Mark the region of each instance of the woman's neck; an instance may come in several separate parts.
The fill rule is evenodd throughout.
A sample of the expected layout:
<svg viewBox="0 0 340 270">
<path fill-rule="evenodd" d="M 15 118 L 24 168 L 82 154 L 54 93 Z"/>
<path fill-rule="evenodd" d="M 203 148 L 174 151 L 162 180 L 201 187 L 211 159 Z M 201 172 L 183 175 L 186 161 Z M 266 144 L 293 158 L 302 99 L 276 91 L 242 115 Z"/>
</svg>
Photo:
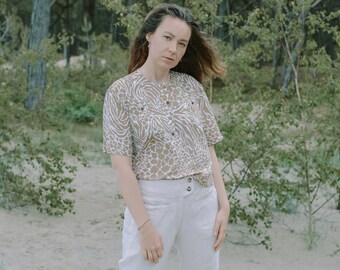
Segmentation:
<svg viewBox="0 0 340 270">
<path fill-rule="evenodd" d="M 168 70 L 155 69 L 154 67 L 150 66 L 146 63 L 138 70 L 147 78 L 147 79 L 154 83 L 169 83 L 170 79 L 170 71 Z"/>
</svg>

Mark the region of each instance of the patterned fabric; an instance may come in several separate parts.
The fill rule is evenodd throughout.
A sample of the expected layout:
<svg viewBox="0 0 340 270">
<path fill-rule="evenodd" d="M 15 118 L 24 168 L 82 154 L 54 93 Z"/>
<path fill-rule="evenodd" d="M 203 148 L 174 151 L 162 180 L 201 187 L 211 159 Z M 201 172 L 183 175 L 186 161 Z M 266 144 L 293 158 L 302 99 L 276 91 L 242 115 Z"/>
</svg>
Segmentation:
<svg viewBox="0 0 340 270">
<path fill-rule="evenodd" d="M 212 179 L 211 160 L 208 146 L 217 143 L 222 137 L 213 114 L 207 97 L 201 84 L 192 77 L 186 74 L 170 71 L 171 78 L 169 84 L 156 84 L 146 79 L 138 70 L 114 82 L 107 91 L 104 102 L 103 121 L 103 151 L 111 155 L 132 156 L 132 168 L 138 180 L 167 179 L 177 179 L 192 175 L 204 186 L 211 186 L 213 183 Z"/>
</svg>

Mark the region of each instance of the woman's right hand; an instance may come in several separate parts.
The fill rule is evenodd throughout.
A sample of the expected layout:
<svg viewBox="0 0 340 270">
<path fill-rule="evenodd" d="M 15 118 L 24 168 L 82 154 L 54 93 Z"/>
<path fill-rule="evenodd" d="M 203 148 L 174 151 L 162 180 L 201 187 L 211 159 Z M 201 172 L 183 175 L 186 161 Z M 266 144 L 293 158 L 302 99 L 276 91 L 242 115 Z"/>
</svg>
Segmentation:
<svg viewBox="0 0 340 270">
<path fill-rule="evenodd" d="M 163 255 L 163 249 L 164 251 L 163 243 L 161 237 L 159 233 L 154 226 L 151 221 L 148 221 L 140 230 L 140 235 L 141 249 L 143 253 L 144 259 L 154 263 L 157 263 L 162 255 Z"/>
<path fill-rule="evenodd" d="M 128 208 L 137 224 L 141 224 L 149 217 L 144 205 L 144 201 L 135 175 L 132 169 L 132 158 L 129 156 L 111 155 L 112 165 L 117 175 L 121 193 Z M 150 220 L 143 224 L 139 231 L 140 235 L 141 250 L 145 259 L 156 264 L 162 255 L 164 249 L 161 237 L 159 233 Z"/>
</svg>

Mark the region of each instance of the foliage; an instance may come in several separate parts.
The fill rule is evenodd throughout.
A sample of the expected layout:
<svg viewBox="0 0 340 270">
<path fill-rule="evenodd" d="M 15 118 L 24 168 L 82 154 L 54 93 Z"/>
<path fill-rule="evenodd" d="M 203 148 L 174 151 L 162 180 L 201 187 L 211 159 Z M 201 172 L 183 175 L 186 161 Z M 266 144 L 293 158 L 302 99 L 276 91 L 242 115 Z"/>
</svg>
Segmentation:
<svg viewBox="0 0 340 270">
<path fill-rule="evenodd" d="M 100 99 L 95 97 L 95 94 L 91 91 L 85 88 L 81 85 L 70 85 L 74 87 L 69 89 L 65 89 L 60 93 L 62 101 L 59 105 L 59 107 L 55 107 L 50 109 L 53 114 L 58 115 L 64 116 L 68 120 L 80 123 L 92 123 L 97 119 L 100 114 L 100 110 L 101 104 Z"/>
<path fill-rule="evenodd" d="M 233 208 L 230 221 L 242 221 L 248 224 L 251 232 L 261 235 L 258 231 L 261 227 L 258 223 L 262 222 L 266 228 L 270 225 L 272 208 L 291 212 L 287 207 L 291 207 L 291 201 L 305 205 L 308 224 L 306 230 L 306 242 L 309 249 L 315 244 L 318 236 L 315 226 L 317 212 L 336 195 L 340 182 L 338 151 L 340 126 L 335 124 L 340 120 L 339 110 L 340 90 L 339 76 L 332 60 L 323 48 L 318 48 L 314 40 L 305 34 L 305 28 L 301 28 L 299 15 L 307 8 L 299 0 L 294 8 L 296 16 L 282 11 L 278 16 L 280 21 L 270 21 L 266 9 L 251 11 L 245 21 L 237 13 L 229 19 L 233 26 L 233 33 L 245 40 L 252 40 L 239 47 L 232 55 L 227 48 L 229 70 L 227 84 L 223 93 L 231 104 L 227 105 L 221 120 L 221 129 L 225 136 L 223 143 L 217 146 L 219 157 L 227 162 L 226 181 L 227 190 L 231 190 L 230 197 Z M 280 41 L 281 50 L 285 52 L 285 64 L 284 75 L 290 66 L 294 85 L 288 86 L 289 94 L 283 97 L 271 87 L 269 74 L 273 74 L 275 70 L 263 65 L 272 61 L 271 53 L 276 49 L 269 50 L 273 45 L 273 40 Z M 336 14 L 331 12 L 325 20 L 325 14 L 321 12 L 307 18 L 307 23 L 311 32 L 320 30 L 329 31 L 334 39 L 339 35 L 339 29 L 330 27 L 328 23 Z M 296 48 L 297 38 L 304 36 L 303 47 Z M 272 31 L 276 29 L 282 29 L 284 24 L 284 31 Z M 325 196 L 325 202 L 317 203 Z M 252 98 L 252 102 L 246 101 Z"/>
<path fill-rule="evenodd" d="M 339 34 L 338 19 L 340 10 L 329 10 L 330 1 L 282 1 L 270 0 L 247 3 L 240 1 L 230 6 L 230 1 L 172 1 L 189 8 L 203 31 L 220 39 L 216 43 L 228 67 L 227 77 L 221 85 L 209 93 L 214 100 L 223 103 L 220 127 L 225 139 L 215 147 L 220 159 L 226 164 L 223 171 L 232 206 L 231 222 L 247 224 L 251 234 L 257 236 L 260 243 L 270 249 L 270 242 L 266 231 L 271 225 L 274 211 L 297 212 L 304 205 L 307 216 L 306 241 L 310 249 L 318 236 L 315 230 L 316 214 L 339 193 L 340 165 L 339 149 L 340 123 L 340 85 L 338 72 Z M 0 127 L 3 131 L 0 135 L 1 203 L 10 207 L 15 204 L 36 203 L 41 210 L 56 214 L 71 210 L 71 201 L 62 197 L 75 191 L 70 186 L 75 167 L 67 164 L 64 157 L 72 156 L 79 157 L 79 149 L 69 140 L 60 141 L 55 137 L 63 133 L 65 120 L 85 125 L 100 126 L 102 100 L 106 90 L 113 81 L 126 74 L 128 52 L 111 43 L 110 35 L 97 33 L 94 22 L 84 20 L 75 39 L 87 44 L 79 51 L 86 57 L 78 62 L 79 66 L 69 66 L 64 69 L 55 67 L 61 47 L 53 45 L 52 38 L 47 40 L 43 51 L 38 54 L 19 46 L 17 40 L 27 40 L 27 33 L 22 24 L 13 29 L 21 35 L 11 43 L 7 42 L 0 47 L 0 64 L 6 64 L 8 71 L 2 65 L 0 69 L 1 87 Z M 160 0 L 140 1 L 101 0 L 100 2 L 114 13 L 118 25 L 130 40 L 134 37 L 145 15 Z M 48 61 L 48 82 L 44 97 L 37 110 L 28 113 L 23 107 L 26 91 L 26 65 L 41 57 Z M 70 42 L 68 36 L 59 35 L 57 40 L 65 46 Z M 73 28 L 68 25 L 63 30 Z"/>
<path fill-rule="evenodd" d="M 298 211 L 300 203 L 306 206 L 308 219 L 307 234 L 307 243 L 313 243 L 318 234 L 314 230 L 314 216 L 334 196 L 339 185 L 339 159 L 335 158 L 339 150 L 339 125 L 335 125 L 339 120 L 339 80 L 335 67 L 338 50 L 330 54 L 316 37 L 327 33 L 327 44 L 338 44 L 339 29 L 335 20 L 339 15 L 339 11 L 325 10 L 330 5 L 315 1 L 298 0 L 293 2 L 279 1 L 254 1 L 247 7 L 242 7 L 242 3 L 231 6 L 229 1 L 223 2 L 219 1 L 183 2 L 185 7 L 189 8 L 203 31 L 219 36 L 224 42 L 217 42 L 228 67 L 228 71 L 224 87 L 209 93 L 214 100 L 224 104 L 223 113 L 220 119 L 220 127 L 225 139 L 217 148 L 218 157 L 226 163 L 224 170 L 226 187 L 230 192 L 230 200 L 232 205 L 231 222 L 241 222 L 247 224 L 250 232 L 259 237 L 261 243 L 270 248 L 270 242 L 265 230 L 271 225 L 274 209 L 289 213 Z M 155 5 L 161 1 L 143 1 L 125 6 L 122 1 L 102 0 L 101 2 L 116 12 L 125 11 L 119 14 L 124 18 L 118 22 L 125 26 L 128 38 L 135 35 L 137 25 L 133 25 L 133 19 L 140 21 L 146 13 L 147 8 Z M 321 191 L 332 196 L 316 207 L 315 202 L 322 195 Z"/>
<path fill-rule="evenodd" d="M 13 47 L 2 51 L 8 52 L 2 55 L 0 63 L 6 63 L 0 67 L 1 89 L 0 121 L 1 125 L 0 148 L 0 172 L 0 205 L 7 208 L 35 204 L 40 211 L 53 215 L 61 215 L 66 212 L 72 212 L 74 202 L 71 195 L 76 191 L 71 185 L 77 168 L 74 158 L 78 159 L 85 165 L 82 152 L 82 147 L 71 137 L 66 138 L 63 136 L 69 125 L 68 121 L 85 124 L 96 124 L 100 123 L 102 108 L 102 98 L 108 86 L 117 78 L 125 74 L 127 58 L 127 53 L 115 45 L 110 45 L 110 37 L 106 35 L 92 36 L 92 45 L 84 55 L 91 55 L 91 63 L 89 57 L 78 61 L 76 65 L 63 68 L 55 64 L 59 59 L 58 48 L 69 41 L 68 37 L 60 35 L 58 44 L 54 44 L 53 39 L 44 40 L 43 49 L 39 52 L 34 52 L 23 47 L 15 51 Z M 23 106 L 26 95 L 26 66 L 30 63 L 34 63 L 38 58 L 46 59 L 48 66 L 48 75 L 45 92 L 37 110 L 27 111 Z M 0 48 L 7 48 L 8 43 Z"/>
<path fill-rule="evenodd" d="M 102 34 L 94 37 L 93 46 L 91 49 L 91 53 L 94 60 L 91 67 L 87 59 L 81 60 L 78 62 L 81 68 L 76 68 L 70 67 L 68 79 L 66 83 L 66 86 L 71 88 L 72 83 L 73 84 L 84 87 L 90 91 L 101 96 L 103 96 L 111 83 L 117 79 L 127 74 L 128 56 L 128 52 L 122 49 L 116 44 L 111 43 L 110 36 L 106 34 Z"/>
<path fill-rule="evenodd" d="M 331 256 L 335 256 L 339 254 L 340 254 L 340 245 L 338 244 L 336 244 L 336 250 L 333 251 L 331 255 Z"/>
<path fill-rule="evenodd" d="M 41 212 L 45 212 L 51 215 L 61 215 L 67 212 L 72 212 L 74 203 L 71 194 L 75 191 L 71 184 L 77 167 L 76 163 L 70 165 L 71 157 L 75 157 L 82 162 L 81 149 L 72 139 L 62 142 L 56 141 L 56 136 L 63 131 L 65 122 L 60 118 L 51 118 L 48 110 L 53 101 L 46 93 L 46 98 L 41 101 L 37 110 L 27 111 L 24 105 L 27 86 L 25 72 L 27 64 L 41 57 L 49 61 L 50 73 L 55 76 L 50 76 L 47 85 L 47 93 L 52 93 L 58 85 L 60 88 L 67 74 L 57 69 L 53 72 L 56 55 L 56 46 L 46 40 L 42 52 L 38 53 L 22 48 L 14 55 L 9 55 L 10 58 L 6 65 L 0 67 L 1 86 L 0 127 L 1 131 L 0 138 L 0 205 L 7 208 L 35 204 Z"/>
<path fill-rule="evenodd" d="M 68 67 L 67 80 L 64 82 L 63 87 L 51 94 L 56 101 L 49 109 L 50 113 L 55 116 L 63 117 L 73 122 L 88 124 L 95 124 L 97 125 L 101 123 L 103 97 L 107 89 L 113 81 L 126 74 L 127 66 L 127 52 L 116 45 L 110 45 L 110 40 L 108 35 L 101 35 L 94 38 L 93 46 L 91 49 L 91 57 L 93 60 L 90 64 L 88 59 L 78 60 L 78 63 L 73 66 Z"/>
<path fill-rule="evenodd" d="M 225 138 L 222 143 L 216 146 L 218 156 L 226 162 L 223 173 L 227 190 L 229 190 L 229 197 L 232 207 L 230 220 L 233 224 L 241 222 L 247 224 L 250 232 L 254 234 L 260 239 L 260 243 L 270 249 L 270 242 L 265 229 L 271 227 L 274 209 L 289 213 L 296 210 L 297 204 L 303 197 L 303 193 L 298 183 L 286 177 L 290 169 L 283 167 L 287 161 L 279 158 L 285 148 L 285 134 L 282 130 L 290 125 L 285 120 L 284 111 L 287 105 L 282 99 L 275 97 L 275 93 L 270 92 L 265 95 L 262 101 L 257 101 L 256 104 L 248 102 L 240 102 L 241 94 L 237 93 L 238 89 L 232 87 L 230 95 L 234 95 L 235 99 L 223 108 L 224 115 L 220 119 L 220 125 L 221 131 Z M 296 204 L 292 210 L 292 203 Z"/>
</svg>

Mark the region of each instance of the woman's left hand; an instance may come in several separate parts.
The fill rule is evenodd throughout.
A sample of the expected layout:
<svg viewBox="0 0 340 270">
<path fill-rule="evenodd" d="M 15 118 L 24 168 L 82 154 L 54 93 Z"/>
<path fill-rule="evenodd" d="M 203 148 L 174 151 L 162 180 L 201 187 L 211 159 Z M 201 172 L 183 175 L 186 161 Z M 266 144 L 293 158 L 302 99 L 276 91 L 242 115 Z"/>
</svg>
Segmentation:
<svg viewBox="0 0 340 270">
<path fill-rule="evenodd" d="M 218 237 L 217 238 L 213 247 L 214 249 L 214 251 L 218 251 L 220 248 L 227 234 L 228 223 L 229 211 L 228 209 L 220 209 L 217 214 L 214 229 L 214 236 Z"/>
</svg>

